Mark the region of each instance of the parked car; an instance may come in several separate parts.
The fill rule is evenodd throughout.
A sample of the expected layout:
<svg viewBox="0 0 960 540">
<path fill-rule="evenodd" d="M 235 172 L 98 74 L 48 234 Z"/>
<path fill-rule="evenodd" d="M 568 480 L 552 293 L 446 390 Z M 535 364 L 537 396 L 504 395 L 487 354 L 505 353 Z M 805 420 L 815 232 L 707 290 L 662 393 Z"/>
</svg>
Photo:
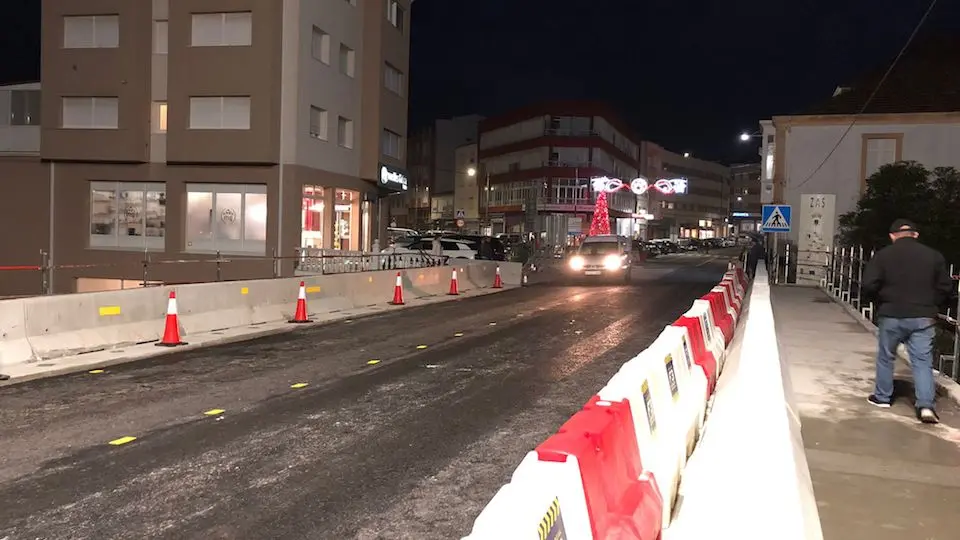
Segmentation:
<svg viewBox="0 0 960 540">
<path fill-rule="evenodd" d="M 445 257 L 456 259 L 475 259 L 478 253 L 470 242 L 445 238 L 441 238 L 440 241 L 442 250 L 441 255 Z M 433 255 L 433 239 L 429 238 L 422 238 L 406 246 L 393 245 L 381 251 L 385 254 L 420 253 L 429 255 Z"/>
</svg>

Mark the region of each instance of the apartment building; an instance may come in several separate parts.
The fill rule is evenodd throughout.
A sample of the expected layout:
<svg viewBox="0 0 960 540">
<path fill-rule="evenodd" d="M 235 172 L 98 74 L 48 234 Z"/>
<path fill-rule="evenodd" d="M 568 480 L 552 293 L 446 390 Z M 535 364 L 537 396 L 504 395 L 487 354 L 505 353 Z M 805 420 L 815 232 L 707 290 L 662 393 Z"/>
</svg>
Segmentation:
<svg viewBox="0 0 960 540">
<path fill-rule="evenodd" d="M 653 176 L 668 179 L 677 178 L 685 180 L 685 188 L 682 193 L 666 192 L 651 188 L 649 205 L 652 218 L 649 226 L 650 238 L 698 238 L 703 239 L 727 236 L 731 231 L 729 216 L 731 195 L 730 180 L 730 169 L 725 165 L 695 158 L 689 155 L 668 151 L 652 143 L 645 143 L 642 148 L 643 159 L 650 169 L 658 172 Z"/>
<path fill-rule="evenodd" d="M 554 245 L 562 244 L 588 231 L 595 203 L 595 193 L 591 179 L 604 176 L 623 179 L 626 184 L 646 171 L 639 154 L 640 141 L 617 115 L 603 104 L 590 102 L 547 102 L 484 120 L 480 125 L 479 146 L 479 179 L 481 219 L 493 233 L 537 233 L 543 243 Z M 608 195 L 609 212 L 615 229 L 622 234 L 644 236 L 647 195 L 617 189 Z"/>
<path fill-rule="evenodd" d="M 736 233 L 760 232 L 761 196 L 761 164 L 756 162 L 751 164 L 735 164 L 730 167 L 731 176 L 730 222 L 733 226 L 732 231 Z"/>
<path fill-rule="evenodd" d="M 20 258 L 46 250 L 54 266 L 54 291 L 63 292 L 135 285 L 143 280 L 143 259 L 151 260 L 148 281 L 171 283 L 216 280 L 215 265 L 199 262 L 220 255 L 231 262 L 221 265 L 223 279 L 252 278 L 292 274 L 299 247 L 368 251 L 386 225 L 384 196 L 408 188 L 405 158 L 410 0 L 150 0 L 44 0 L 42 7 L 42 57 L 39 152 L 32 157 L 3 158 L 0 167 L 7 186 L 27 200 L 4 213 L 4 245 L 11 245 L 24 227 L 41 232 L 15 244 Z"/>
</svg>

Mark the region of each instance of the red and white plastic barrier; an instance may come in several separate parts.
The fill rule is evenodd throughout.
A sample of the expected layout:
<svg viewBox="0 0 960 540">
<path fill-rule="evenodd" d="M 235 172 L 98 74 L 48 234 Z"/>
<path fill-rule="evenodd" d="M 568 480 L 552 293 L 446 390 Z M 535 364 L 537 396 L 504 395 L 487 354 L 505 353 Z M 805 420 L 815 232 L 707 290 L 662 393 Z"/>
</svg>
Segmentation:
<svg viewBox="0 0 960 540">
<path fill-rule="evenodd" d="M 475 521 L 469 540 L 513 538 L 588 540 L 623 539 L 658 540 L 670 523 L 684 468 L 702 433 L 711 400 L 743 308 L 748 285 L 741 268 L 731 268 L 721 282 L 664 331 L 647 349 L 625 363 L 604 387 L 554 435 L 524 457 L 508 484 L 501 488 Z"/>
</svg>

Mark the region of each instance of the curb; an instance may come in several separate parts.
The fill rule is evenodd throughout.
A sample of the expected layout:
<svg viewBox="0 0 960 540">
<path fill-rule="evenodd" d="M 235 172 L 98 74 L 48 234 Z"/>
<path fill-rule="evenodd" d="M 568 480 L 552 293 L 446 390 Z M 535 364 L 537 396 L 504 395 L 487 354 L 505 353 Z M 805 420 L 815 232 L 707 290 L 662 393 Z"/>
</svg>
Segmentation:
<svg viewBox="0 0 960 540">
<path fill-rule="evenodd" d="M 496 294 L 521 288 L 515 285 L 497 289 L 487 287 L 469 290 L 458 297 L 435 295 L 416 298 L 427 302 L 409 303 L 399 309 L 381 309 L 377 307 L 356 308 L 355 312 L 313 313 L 314 318 L 322 315 L 331 317 L 309 323 L 296 325 L 285 325 L 273 328 L 267 328 L 237 335 L 225 336 L 194 344 L 189 344 L 174 348 L 154 348 L 147 352 L 141 352 L 86 364 L 78 364 L 5 379 L 0 375 L 0 389 L 28 382 L 121 365 L 210 347 L 227 345 L 269 337 L 332 324 L 348 320 L 357 321 L 408 309 Z M 276 321 L 265 325 L 284 323 Z"/>
<path fill-rule="evenodd" d="M 878 335 L 878 328 L 871 321 L 867 319 L 860 313 L 847 304 L 842 302 L 831 294 L 818 287 L 829 299 L 840 306 L 845 312 L 865 329 L 874 335 Z M 938 388 L 942 390 L 944 394 L 956 403 L 960 405 L 960 385 L 949 377 L 934 370 L 935 376 L 934 378 Z M 909 366 L 911 363 L 904 346 L 900 345 L 897 349 L 897 356 L 901 359 Z"/>
</svg>

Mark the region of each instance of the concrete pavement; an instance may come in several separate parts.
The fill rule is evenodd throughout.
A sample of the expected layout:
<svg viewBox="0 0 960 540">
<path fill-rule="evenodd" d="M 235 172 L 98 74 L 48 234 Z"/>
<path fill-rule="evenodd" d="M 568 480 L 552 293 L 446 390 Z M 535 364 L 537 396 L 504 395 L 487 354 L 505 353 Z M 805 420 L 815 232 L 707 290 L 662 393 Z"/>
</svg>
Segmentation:
<svg viewBox="0 0 960 540">
<path fill-rule="evenodd" d="M 772 298 L 780 351 L 787 359 L 802 422 L 802 430 L 825 540 L 953 540 L 960 537 L 960 522 L 957 518 L 960 501 L 960 407 L 945 395 L 937 402 L 942 424 L 938 426 L 921 425 L 915 418 L 912 404 L 913 390 L 908 366 L 900 363 L 896 379 L 897 401 L 891 410 L 878 409 L 865 402 L 873 386 L 876 338 L 826 295 L 817 289 L 794 287 L 774 287 Z"/>
</svg>

